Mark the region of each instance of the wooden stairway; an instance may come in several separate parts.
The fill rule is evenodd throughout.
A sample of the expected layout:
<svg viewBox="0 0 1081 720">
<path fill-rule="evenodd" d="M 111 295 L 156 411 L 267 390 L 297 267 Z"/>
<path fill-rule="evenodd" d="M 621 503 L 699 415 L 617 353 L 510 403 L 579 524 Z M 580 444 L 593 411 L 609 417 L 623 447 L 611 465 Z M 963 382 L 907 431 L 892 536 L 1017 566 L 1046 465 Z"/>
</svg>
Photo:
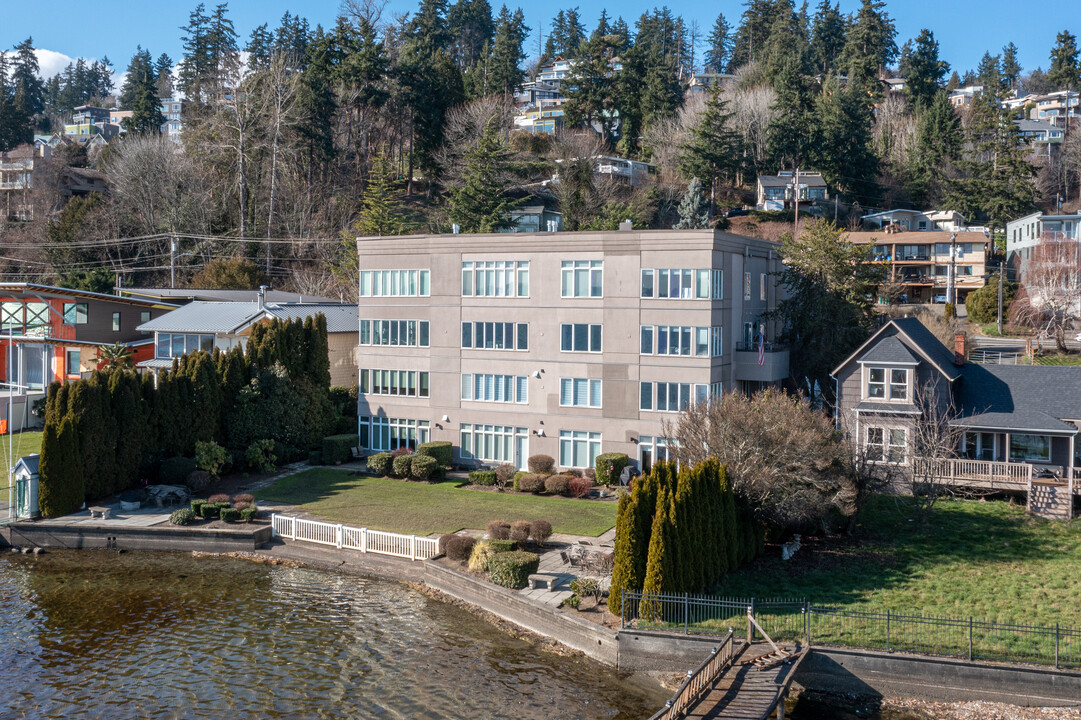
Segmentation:
<svg viewBox="0 0 1081 720">
<path fill-rule="evenodd" d="M 1032 515 L 1048 519 L 1063 520 L 1070 520 L 1072 513 L 1072 499 L 1065 483 L 1033 481 L 1027 503 L 1028 511 Z"/>
</svg>

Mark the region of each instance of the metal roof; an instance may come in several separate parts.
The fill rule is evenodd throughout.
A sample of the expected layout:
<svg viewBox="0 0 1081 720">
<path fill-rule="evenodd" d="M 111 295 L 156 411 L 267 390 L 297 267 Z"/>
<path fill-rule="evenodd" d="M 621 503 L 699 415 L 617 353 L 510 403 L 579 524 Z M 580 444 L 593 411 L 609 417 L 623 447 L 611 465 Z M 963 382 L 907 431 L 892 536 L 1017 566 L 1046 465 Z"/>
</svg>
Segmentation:
<svg viewBox="0 0 1081 720">
<path fill-rule="evenodd" d="M 146 307 L 165 308 L 176 308 L 177 304 L 150 298 L 124 297 L 116 295 L 22 282 L 2 282 L 0 286 L 0 294 L 12 297 L 30 297 L 37 298 L 44 297 L 62 299 L 66 298 L 91 299 L 135 305 Z"/>
<path fill-rule="evenodd" d="M 126 296 L 136 298 L 159 299 L 166 300 L 177 305 L 195 301 L 226 302 L 258 302 L 259 290 L 235 290 L 180 288 L 138 288 L 132 287 L 118 289 Z M 338 304 L 340 300 L 318 296 L 267 289 L 265 301 L 279 303 L 301 302 L 314 303 L 331 303 Z"/>
<path fill-rule="evenodd" d="M 157 332 L 236 334 L 263 318 L 275 317 L 283 320 L 308 318 L 320 313 L 326 317 L 328 333 L 359 332 L 358 306 L 335 303 L 269 303 L 260 309 L 257 303 L 243 302 L 208 302 L 196 301 L 180 307 L 160 317 L 138 326 L 139 331 Z"/>
<path fill-rule="evenodd" d="M 321 313 L 326 317 L 328 333 L 359 333 L 359 310 L 357 305 L 348 305 L 324 303 L 273 303 L 266 306 L 265 311 L 270 314 L 280 319 L 303 319 Z"/>
</svg>

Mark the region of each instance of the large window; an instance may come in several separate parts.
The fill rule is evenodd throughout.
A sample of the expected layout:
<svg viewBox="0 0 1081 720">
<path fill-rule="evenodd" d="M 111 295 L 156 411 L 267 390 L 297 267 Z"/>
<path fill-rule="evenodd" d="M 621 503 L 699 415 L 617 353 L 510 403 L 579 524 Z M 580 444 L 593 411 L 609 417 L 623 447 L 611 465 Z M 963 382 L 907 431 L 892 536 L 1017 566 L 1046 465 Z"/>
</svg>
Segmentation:
<svg viewBox="0 0 1081 720">
<path fill-rule="evenodd" d="M 867 370 L 867 378 L 866 397 L 870 399 L 893 400 L 908 400 L 908 371 L 903 368 L 892 368 L 870 367 Z"/>
<path fill-rule="evenodd" d="M 641 326 L 641 337 L 640 350 L 641 354 L 673 355 L 707 357 L 719 357 L 722 351 L 721 334 L 721 327 L 663 326 Z"/>
<path fill-rule="evenodd" d="M 582 431 L 571 431 L 561 430 L 559 437 L 559 465 L 566 467 L 594 467 L 597 455 L 600 455 L 601 437 L 600 433 Z"/>
<path fill-rule="evenodd" d="M 63 303 L 63 315 L 65 324 L 73 325 L 86 324 L 88 320 L 88 303 Z"/>
<path fill-rule="evenodd" d="M 462 349 L 528 350 L 528 323 L 473 322 L 462 322 Z"/>
<path fill-rule="evenodd" d="M 529 297 L 529 261 L 476 261 L 462 263 L 462 295 L 468 297 Z"/>
<path fill-rule="evenodd" d="M 580 261 L 563 261 L 561 265 L 561 272 L 562 276 L 561 289 L 562 297 L 603 297 L 603 261 L 597 260 L 582 260 Z"/>
<path fill-rule="evenodd" d="M 704 402 L 709 398 L 710 388 L 709 384 L 699 384 L 664 382 L 655 382 L 642 381 L 640 385 L 640 410 L 654 410 L 662 412 L 678 412 L 683 410 L 693 402 Z"/>
<path fill-rule="evenodd" d="M 417 371 L 362 368 L 360 372 L 360 390 L 362 394 L 403 396 L 412 397 L 429 397 L 430 391 L 429 371 Z"/>
<path fill-rule="evenodd" d="M 28 334 L 47 335 L 50 322 L 50 308 L 47 303 L 37 302 L 25 302 L 10 301 L 0 303 L 0 325 L 4 329 L 20 328 L 22 332 Z"/>
<path fill-rule="evenodd" d="M 178 357 L 191 352 L 199 351 L 212 352 L 214 344 L 214 334 L 192 334 L 166 333 L 158 332 L 156 336 L 156 345 L 155 358 L 167 358 Z"/>
<path fill-rule="evenodd" d="M 429 322 L 413 320 L 371 320 L 365 319 L 360 321 L 360 345 L 420 347 L 429 347 Z"/>
<path fill-rule="evenodd" d="M 528 378 L 524 376 L 472 373 L 463 373 L 461 377 L 461 400 L 468 401 L 510 403 L 524 404 L 528 402 Z"/>
<path fill-rule="evenodd" d="M 404 269 L 402 270 L 373 270 L 360 272 L 360 297 L 395 297 L 430 296 L 430 270 Z"/>
<path fill-rule="evenodd" d="M 1011 434 L 1009 452 L 1011 461 L 1027 461 L 1050 462 L 1050 437 L 1043 435 L 1019 434 Z"/>
<path fill-rule="evenodd" d="M 527 428 L 493 425 L 480 425 L 462 424 L 460 428 L 460 451 L 462 459 L 476 459 L 489 462 L 506 463 L 516 463 L 514 452 L 516 439 L 523 444 L 528 435 Z"/>
<path fill-rule="evenodd" d="M 602 383 L 600 379 L 578 378 L 560 378 L 560 406 L 601 408 L 602 404 Z"/>
<path fill-rule="evenodd" d="M 392 451 L 402 447 L 414 449 L 420 444 L 430 441 L 430 421 L 424 420 L 362 416 L 357 419 L 361 447 L 373 451 Z"/>
<path fill-rule="evenodd" d="M 714 280 L 710 269 L 660 268 L 658 269 L 642 269 L 641 297 L 646 298 L 689 299 L 710 299 Z"/>
<path fill-rule="evenodd" d="M 867 460 L 871 462 L 886 462 L 892 464 L 904 464 L 907 456 L 907 429 L 901 428 L 867 427 L 865 431 L 865 451 Z"/>
<path fill-rule="evenodd" d="M 566 352 L 589 352 L 598 353 L 602 351 L 602 324 L 575 324 L 563 323 L 561 327 L 561 351 Z"/>
</svg>

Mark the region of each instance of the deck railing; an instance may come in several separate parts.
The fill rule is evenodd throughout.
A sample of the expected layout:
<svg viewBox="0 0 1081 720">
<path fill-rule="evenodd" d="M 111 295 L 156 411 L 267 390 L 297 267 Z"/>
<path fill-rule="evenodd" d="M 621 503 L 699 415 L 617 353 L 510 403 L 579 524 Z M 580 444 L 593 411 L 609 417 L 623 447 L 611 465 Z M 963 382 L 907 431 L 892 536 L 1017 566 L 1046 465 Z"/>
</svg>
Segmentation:
<svg viewBox="0 0 1081 720">
<path fill-rule="evenodd" d="M 688 672 L 686 678 L 671 699 L 667 701 L 665 707 L 653 715 L 649 720 L 668 720 L 681 717 L 712 685 L 730 666 L 738 650 L 734 642 L 733 632 L 730 631 L 711 652 L 708 658 L 696 669 Z"/>
<path fill-rule="evenodd" d="M 931 463 L 931 473 L 937 480 L 946 482 L 971 481 L 965 484 L 975 484 L 992 489 L 1027 489 L 1033 475 L 1033 465 L 1026 463 L 974 460 L 961 458 L 928 461 L 917 459 L 917 463 Z M 927 467 L 922 465 L 917 468 L 918 475 Z"/>
<path fill-rule="evenodd" d="M 348 549 L 415 560 L 429 559 L 439 554 L 437 539 L 385 532 L 331 523 L 309 520 L 285 515 L 273 514 L 270 520 L 275 536 L 343 549 Z"/>
</svg>

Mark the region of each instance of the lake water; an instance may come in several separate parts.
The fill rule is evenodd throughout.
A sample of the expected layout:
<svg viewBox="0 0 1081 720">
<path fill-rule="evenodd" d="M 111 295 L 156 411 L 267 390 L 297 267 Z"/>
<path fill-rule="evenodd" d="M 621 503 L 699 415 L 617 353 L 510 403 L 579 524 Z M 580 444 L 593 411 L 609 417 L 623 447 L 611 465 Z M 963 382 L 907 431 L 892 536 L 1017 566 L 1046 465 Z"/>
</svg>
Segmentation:
<svg viewBox="0 0 1081 720">
<path fill-rule="evenodd" d="M 555 718 L 645 719 L 662 706 L 668 694 L 650 681 L 627 676 L 587 659 L 556 656 L 509 636 L 462 609 L 436 601 L 398 584 L 302 569 L 259 565 L 234 559 L 167 554 L 63 551 L 40 556 L 0 554 L 0 718 L 432 718 L 551 720 Z"/>
</svg>

